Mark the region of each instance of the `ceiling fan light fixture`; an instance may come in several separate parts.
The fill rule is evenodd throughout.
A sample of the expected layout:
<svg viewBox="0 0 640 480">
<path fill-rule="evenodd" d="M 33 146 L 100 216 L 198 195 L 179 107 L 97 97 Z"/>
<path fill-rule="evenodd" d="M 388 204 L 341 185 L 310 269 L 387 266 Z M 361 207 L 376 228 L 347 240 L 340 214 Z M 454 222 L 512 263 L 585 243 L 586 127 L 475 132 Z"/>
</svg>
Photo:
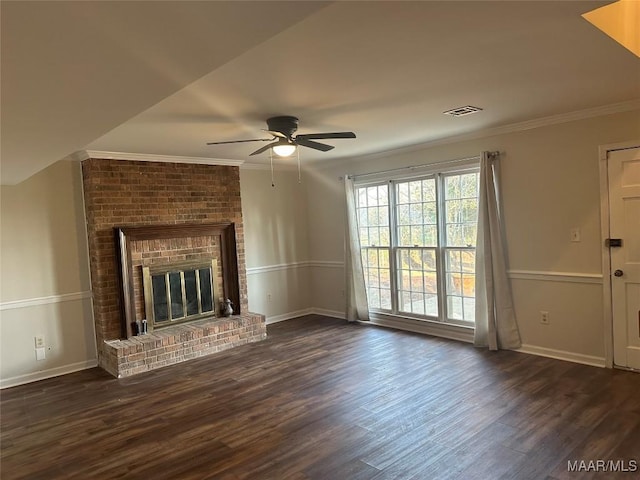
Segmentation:
<svg viewBox="0 0 640 480">
<path fill-rule="evenodd" d="M 274 145 L 272 148 L 273 152 L 278 156 L 283 157 L 289 157 L 294 153 L 296 149 L 296 145 L 288 143 L 287 141 Z"/>
<path fill-rule="evenodd" d="M 236 140 L 216 142 L 208 142 L 207 145 L 214 145 L 244 143 L 249 142 L 271 142 L 249 154 L 251 156 L 258 155 L 268 151 L 272 155 L 274 154 L 279 157 L 288 157 L 296 152 L 298 147 L 304 147 L 323 152 L 331 151 L 335 146 L 315 141 L 325 139 L 355 139 L 357 135 L 353 132 L 340 132 L 310 133 L 299 135 L 294 135 L 298 127 L 298 118 L 290 116 L 279 116 L 267 119 L 267 124 L 268 128 L 264 131 L 271 134 L 273 138 L 262 138 L 243 140 Z"/>
</svg>

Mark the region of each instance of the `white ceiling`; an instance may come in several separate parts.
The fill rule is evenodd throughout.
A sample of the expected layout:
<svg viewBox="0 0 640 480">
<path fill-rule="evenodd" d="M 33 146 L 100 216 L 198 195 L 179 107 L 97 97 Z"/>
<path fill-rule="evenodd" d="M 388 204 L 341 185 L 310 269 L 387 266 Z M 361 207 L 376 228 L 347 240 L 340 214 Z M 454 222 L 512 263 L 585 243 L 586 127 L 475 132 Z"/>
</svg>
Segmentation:
<svg viewBox="0 0 640 480">
<path fill-rule="evenodd" d="M 276 114 L 300 117 L 300 133 L 353 130 L 358 139 L 325 141 L 337 147 L 326 153 L 302 148 L 301 161 L 325 160 L 384 151 L 517 122 L 640 99 L 640 59 L 581 18 L 580 14 L 610 2 L 587 1 L 449 2 L 57 2 L 2 2 L 2 183 L 15 183 L 79 149 L 247 160 L 253 162 L 267 161 L 268 155 L 248 156 L 264 143 L 206 146 L 206 142 L 264 137 L 265 119 Z M 470 104 L 485 109 L 480 114 L 457 118 L 442 115 L 443 110 Z"/>
</svg>

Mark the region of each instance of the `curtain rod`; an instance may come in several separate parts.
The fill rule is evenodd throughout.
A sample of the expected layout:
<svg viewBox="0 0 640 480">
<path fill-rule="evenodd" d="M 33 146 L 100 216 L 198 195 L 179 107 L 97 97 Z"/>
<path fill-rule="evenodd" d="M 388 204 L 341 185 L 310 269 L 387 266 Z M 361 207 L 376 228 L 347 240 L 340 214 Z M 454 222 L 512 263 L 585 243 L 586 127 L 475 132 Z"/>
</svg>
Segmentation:
<svg viewBox="0 0 640 480">
<path fill-rule="evenodd" d="M 463 162 L 471 160 L 480 158 L 480 156 L 474 156 L 472 157 L 467 157 L 459 159 L 445 161 L 441 162 L 437 162 L 425 164 L 408 166 L 385 170 L 381 171 L 373 172 L 362 174 L 350 174 L 345 177 L 351 179 L 394 172 L 417 169 L 425 167 L 449 164 L 454 163 Z M 501 152 L 497 151 L 487 152 L 490 158 L 499 156 Z"/>
</svg>

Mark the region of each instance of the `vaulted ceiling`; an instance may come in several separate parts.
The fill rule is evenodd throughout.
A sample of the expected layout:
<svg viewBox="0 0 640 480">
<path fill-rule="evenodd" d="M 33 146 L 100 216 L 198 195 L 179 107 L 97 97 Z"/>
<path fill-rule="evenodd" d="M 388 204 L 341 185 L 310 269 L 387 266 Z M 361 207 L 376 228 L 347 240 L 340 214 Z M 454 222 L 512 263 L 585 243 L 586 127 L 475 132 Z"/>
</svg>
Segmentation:
<svg viewBox="0 0 640 480">
<path fill-rule="evenodd" d="M 270 2 L 195 2 L 185 1 L 131 2 L 1 2 L 2 119 L 1 128 L 2 184 L 16 184 L 48 165 L 80 149 L 247 160 L 251 152 L 263 144 L 207 146 L 205 142 L 267 137 L 265 119 L 276 114 L 300 117 L 299 133 L 349 130 L 357 133 L 357 139 L 328 141 L 337 147 L 328 153 L 302 149 L 302 161 L 320 161 L 384 151 L 527 120 L 640 99 L 640 59 L 580 17 L 582 13 L 611 2 L 586 1 L 452 2 Z M 458 118 L 443 115 L 442 111 L 465 105 L 481 107 L 483 112 Z M 253 162 L 266 161 L 267 154 L 249 158 Z"/>
</svg>

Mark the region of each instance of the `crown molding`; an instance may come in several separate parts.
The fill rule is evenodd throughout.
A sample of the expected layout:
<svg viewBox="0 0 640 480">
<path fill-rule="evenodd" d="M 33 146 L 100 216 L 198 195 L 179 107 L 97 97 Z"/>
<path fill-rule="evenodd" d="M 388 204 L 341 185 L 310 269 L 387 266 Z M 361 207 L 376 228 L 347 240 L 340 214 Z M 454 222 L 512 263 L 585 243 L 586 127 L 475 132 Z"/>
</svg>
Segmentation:
<svg viewBox="0 0 640 480">
<path fill-rule="evenodd" d="M 640 98 L 628 101 L 595 107 L 587 109 L 550 116 L 511 124 L 486 130 L 487 132 L 491 132 L 491 135 L 482 135 L 485 136 L 491 136 L 506 133 L 516 132 L 529 130 L 546 126 L 570 122 L 595 117 L 607 115 L 640 109 Z M 485 132 L 481 130 L 479 133 Z"/>
<path fill-rule="evenodd" d="M 395 155 L 414 152 L 434 147 L 484 138 L 511 133 L 524 131 L 601 116 L 636 110 L 640 110 L 640 98 L 627 101 L 544 117 L 521 122 L 483 129 L 403 147 L 367 154 L 340 158 L 327 162 L 311 162 L 312 167 L 320 169 L 332 168 L 348 161 L 372 160 Z"/>
<path fill-rule="evenodd" d="M 101 159 L 139 161 L 171 163 L 184 163 L 208 165 L 231 166 L 239 166 L 243 164 L 244 160 L 225 159 L 215 158 L 165 155 L 119 152 L 115 152 L 91 150 L 81 150 L 72 154 L 71 158 L 77 161 L 83 161 L 90 158 Z"/>
</svg>

